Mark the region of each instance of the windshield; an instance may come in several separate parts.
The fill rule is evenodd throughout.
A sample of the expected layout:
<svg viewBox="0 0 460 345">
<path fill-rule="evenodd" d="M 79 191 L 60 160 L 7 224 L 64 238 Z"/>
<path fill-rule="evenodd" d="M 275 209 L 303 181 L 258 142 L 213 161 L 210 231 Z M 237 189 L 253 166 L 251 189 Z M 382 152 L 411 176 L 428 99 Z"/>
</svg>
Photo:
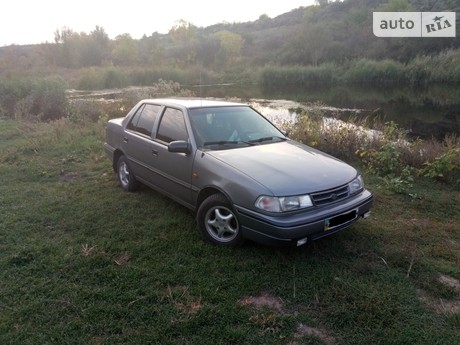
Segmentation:
<svg viewBox="0 0 460 345">
<path fill-rule="evenodd" d="M 277 128 L 261 115 L 250 107 L 242 106 L 229 106 L 225 107 L 202 108 L 189 110 L 190 118 L 191 123 L 198 147 L 212 149 L 226 149 L 236 147 L 247 146 L 286 140 L 286 137 Z"/>
</svg>

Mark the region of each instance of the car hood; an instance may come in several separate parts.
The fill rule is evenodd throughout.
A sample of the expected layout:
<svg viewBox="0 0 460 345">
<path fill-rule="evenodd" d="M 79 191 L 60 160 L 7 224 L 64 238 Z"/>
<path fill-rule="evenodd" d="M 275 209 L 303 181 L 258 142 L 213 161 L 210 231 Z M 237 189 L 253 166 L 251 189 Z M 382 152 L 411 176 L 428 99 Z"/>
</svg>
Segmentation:
<svg viewBox="0 0 460 345">
<path fill-rule="evenodd" d="M 317 150 L 289 139 L 288 141 L 227 150 L 207 151 L 206 153 L 246 175 L 266 187 L 276 196 L 289 195 L 297 195 L 325 190 L 344 185 L 357 176 L 357 172 L 354 168 L 343 162 Z"/>
</svg>

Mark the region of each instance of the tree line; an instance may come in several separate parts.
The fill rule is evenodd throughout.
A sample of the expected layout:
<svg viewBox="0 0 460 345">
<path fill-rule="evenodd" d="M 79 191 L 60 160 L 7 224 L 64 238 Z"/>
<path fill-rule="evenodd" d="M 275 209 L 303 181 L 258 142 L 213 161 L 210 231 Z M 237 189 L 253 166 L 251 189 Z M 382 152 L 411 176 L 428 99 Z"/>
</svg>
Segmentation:
<svg viewBox="0 0 460 345">
<path fill-rule="evenodd" d="M 229 70 L 242 74 L 255 68 L 271 66 L 317 66 L 330 63 L 342 66 L 359 59 L 382 60 L 393 60 L 403 64 L 421 56 L 431 56 L 460 48 L 460 40 L 456 38 L 376 38 L 372 31 L 372 12 L 377 11 L 460 11 L 460 3 L 454 0 L 357 0 L 329 1 L 317 1 L 315 5 L 299 8 L 271 19 L 263 13 L 257 21 L 242 23 L 220 23 L 203 28 L 183 20 L 176 23 L 167 34 L 154 33 L 135 40 L 128 32 L 110 39 L 104 28 L 97 26 L 89 33 L 75 31 L 66 27 L 57 29 L 54 34 L 54 42 L 28 46 L 12 46 L 0 48 L 0 76 L 43 74 L 47 75 L 59 69 L 74 70 L 85 68 L 113 66 L 127 68 L 171 68 L 180 69 L 201 68 L 218 73 Z"/>
</svg>

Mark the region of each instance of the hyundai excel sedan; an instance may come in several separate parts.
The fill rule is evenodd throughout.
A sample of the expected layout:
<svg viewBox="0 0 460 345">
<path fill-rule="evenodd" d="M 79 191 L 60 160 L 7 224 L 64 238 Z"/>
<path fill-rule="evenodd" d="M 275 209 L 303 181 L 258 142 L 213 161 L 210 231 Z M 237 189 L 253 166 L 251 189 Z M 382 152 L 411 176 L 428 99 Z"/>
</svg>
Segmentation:
<svg viewBox="0 0 460 345">
<path fill-rule="evenodd" d="M 354 168 L 343 162 L 317 150 L 290 139 L 272 123 L 254 109 L 245 104 L 195 99 L 148 99 L 139 102 L 124 118 L 113 119 L 108 122 L 105 150 L 112 162 L 121 187 L 127 191 L 133 191 L 140 182 L 194 211 L 198 228 L 203 238 L 212 243 L 225 246 L 237 246 L 247 239 L 269 245 L 302 245 L 306 243 L 348 228 L 360 218 L 369 216 L 373 200 L 372 194 L 364 188 L 362 177 Z"/>
</svg>

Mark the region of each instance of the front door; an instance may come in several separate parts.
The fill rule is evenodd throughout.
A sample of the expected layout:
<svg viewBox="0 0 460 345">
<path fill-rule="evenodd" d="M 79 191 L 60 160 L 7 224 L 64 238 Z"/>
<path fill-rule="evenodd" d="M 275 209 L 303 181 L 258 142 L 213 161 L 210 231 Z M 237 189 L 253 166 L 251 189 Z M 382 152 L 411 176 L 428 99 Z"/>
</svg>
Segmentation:
<svg viewBox="0 0 460 345">
<path fill-rule="evenodd" d="M 174 153 L 168 151 L 168 144 L 173 141 L 181 140 L 190 142 L 189 135 L 186 128 L 184 116 L 181 110 L 167 107 L 164 111 L 159 124 L 158 129 L 154 137 L 153 149 L 156 158 L 152 160 L 153 168 L 156 172 L 156 176 L 153 184 L 174 199 L 181 203 L 190 205 L 192 202 L 191 182 L 192 178 L 192 170 L 194 158 L 194 154 Z"/>
</svg>

